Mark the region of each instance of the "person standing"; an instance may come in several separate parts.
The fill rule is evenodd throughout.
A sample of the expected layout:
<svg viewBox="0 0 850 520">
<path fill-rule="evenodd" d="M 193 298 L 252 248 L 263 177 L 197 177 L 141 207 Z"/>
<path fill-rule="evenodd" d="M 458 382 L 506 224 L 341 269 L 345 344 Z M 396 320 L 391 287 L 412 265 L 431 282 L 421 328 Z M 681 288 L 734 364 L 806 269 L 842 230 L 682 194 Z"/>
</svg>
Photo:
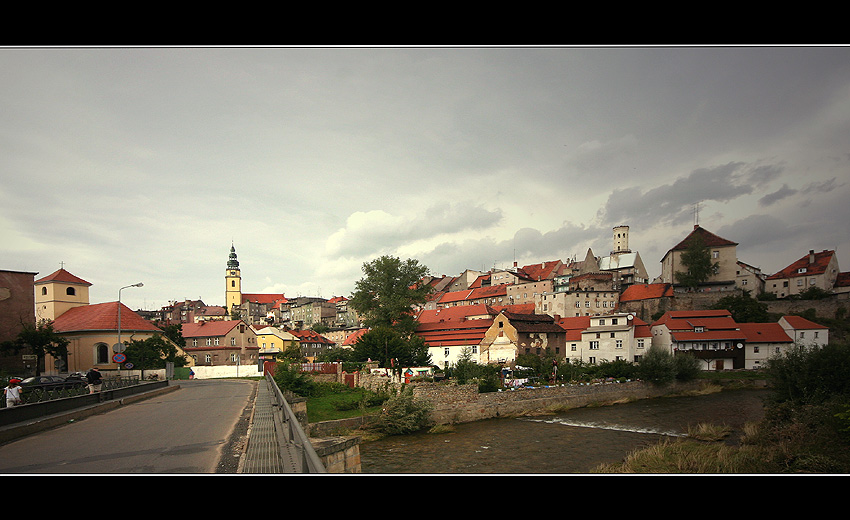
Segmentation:
<svg viewBox="0 0 850 520">
<path fill-rule="evenodd" d="M 90 392 L 90 394 L 96 393 L 101 391 L 102 379 L 101 375 L 97 367 L 93 367 L 86 375 Z"/>
<path fill-rule="evenodd" d="M 8 386 L 4 388 L 4 392 L 6 400 L 6 407 L 10 408 L 17 405 L 22 404 L 21 394 L 22 388 L 18 383 L 18 379 L 10 379 Z"/>
</svg>

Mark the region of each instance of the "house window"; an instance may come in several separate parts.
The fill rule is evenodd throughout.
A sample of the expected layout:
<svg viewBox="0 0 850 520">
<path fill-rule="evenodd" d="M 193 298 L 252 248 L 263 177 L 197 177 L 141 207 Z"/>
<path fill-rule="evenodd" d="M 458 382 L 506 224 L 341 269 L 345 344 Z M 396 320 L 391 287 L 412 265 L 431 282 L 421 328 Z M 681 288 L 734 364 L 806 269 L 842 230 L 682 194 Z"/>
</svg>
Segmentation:
<svg viewBox="0 0 850 520">
<path fill-rule="evenodd" d="M 214 340 L 214 344 L 215 346 L 219 346 L 220 342 L 220 338 L 216 337 Z"/>
<path fill-rule="evenodd" d="M 590 344 L 590 349 L 593 350 L 598 350 L 599 348 L 599 341 L 591 341 Z"/>
<path fill-rule="evenodd" d="M 212 342 L 211 343 L 211 338 L 206 338 L 206 344 L 207 346 L 211 346 Z"/>
<path fill-rule="evenodd" d="M 624 348 L 623 347 L 623 341 L 619 339 L 615 341 L 617 342 L 616 343 L 615 348 L 620 349 Z"/>
<path fill-rule="evenodd" d="M 96 364 L 102 364 L 109 363 L 110 358 L 108 345 L 104 343 L 98 343 L 96 346 Z"/>
<path fill-rule="evenodd" d="M 575 352 L 577 349 L 577 345 L 574 343 L 572 343 L 571 346 L 571 351 Z"/>
<path fill-rule="evenodd" d="M 231 346 L 236 346 L 236 338 L 231 336 L 230 341 Z"/>
<path fill-rule="evenodd" d="M 612 325 L 618 325 L 618 320 L 617 318 L 613 318 L 612 321 Z"/>
<path fill-rule="evenodd" d="M 207 363 L 211 363 L 211 354 L 205 354 L 205 362 Z"/>
<path fill-rule="evenodd" d="M 449 357 L 450 353 L 450 349 L 449 347 L 445 347 L 444 350 L 444 355 L 445 357 Z"/>
<path fill-rule="evenodd" d="M 198 346 L 198 342 L 197 338 L 194 338 L 192 341 L 192 345 L 193 347 L 197 347 Z"/>
<path fill-rule="evenodd" d="M 637 348 L 641 349 L 644 348 L 644 339 L 638 339 L 637 342 Z"/>
<path fill-rule="evenodd" d="M 66 295 L 73 296 L 75 296 L 76 295 L 75 290 L 73 287 L 68 287 L 66 290 Z"/>
</svg>

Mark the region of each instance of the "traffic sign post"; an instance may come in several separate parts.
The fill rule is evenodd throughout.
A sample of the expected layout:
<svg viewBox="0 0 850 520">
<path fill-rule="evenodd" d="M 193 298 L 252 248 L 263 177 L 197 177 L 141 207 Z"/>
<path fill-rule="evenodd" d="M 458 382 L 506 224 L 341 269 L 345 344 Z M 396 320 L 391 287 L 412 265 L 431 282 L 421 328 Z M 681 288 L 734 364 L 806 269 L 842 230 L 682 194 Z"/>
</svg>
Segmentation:
<svg viewBox="0 0 850 520">
<path fill-rule="evenodd" d="M 122 353 L 115 353 L 112 358 L 113 362 L 120 364 L 126 361 L 126 357 L 127 356 Z"/>
</svg>

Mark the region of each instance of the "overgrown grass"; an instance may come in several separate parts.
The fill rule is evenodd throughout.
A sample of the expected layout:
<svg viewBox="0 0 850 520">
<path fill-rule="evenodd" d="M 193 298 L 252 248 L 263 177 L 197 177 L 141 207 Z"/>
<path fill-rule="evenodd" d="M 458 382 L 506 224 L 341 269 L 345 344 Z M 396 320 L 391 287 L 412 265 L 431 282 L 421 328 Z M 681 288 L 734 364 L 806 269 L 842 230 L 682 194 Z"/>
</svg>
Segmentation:
<svg viewBox="0 0 850 520">
<path fill-rule="evenodd" d="M 314 393 L 307 398 L 307 409 L 308 421 L 312 423 L 356 417 L 379 413 L 388 396 L 378 394 L 362 388 L 353 388 L 340 384 L 318 384 Z"/>
</svg>

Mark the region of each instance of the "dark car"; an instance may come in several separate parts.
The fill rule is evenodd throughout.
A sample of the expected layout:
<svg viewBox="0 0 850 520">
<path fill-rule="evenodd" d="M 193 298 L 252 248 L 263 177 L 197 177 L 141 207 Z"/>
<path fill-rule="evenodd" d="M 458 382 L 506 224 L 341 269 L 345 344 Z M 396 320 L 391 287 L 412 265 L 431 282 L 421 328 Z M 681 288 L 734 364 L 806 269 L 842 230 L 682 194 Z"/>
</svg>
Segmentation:
<svg viewBox="0 0 850 520">
<path fill-rule="evenodd" d="M 46 389 L 59 388 L 72 388 L 85 385 L 85 381 L 71 380 L 58 376 L 46 375 L 39 376 L 35 376 L 24 379 L 20 384 L 24 390 L 38 388 Z"/>
</svg>

